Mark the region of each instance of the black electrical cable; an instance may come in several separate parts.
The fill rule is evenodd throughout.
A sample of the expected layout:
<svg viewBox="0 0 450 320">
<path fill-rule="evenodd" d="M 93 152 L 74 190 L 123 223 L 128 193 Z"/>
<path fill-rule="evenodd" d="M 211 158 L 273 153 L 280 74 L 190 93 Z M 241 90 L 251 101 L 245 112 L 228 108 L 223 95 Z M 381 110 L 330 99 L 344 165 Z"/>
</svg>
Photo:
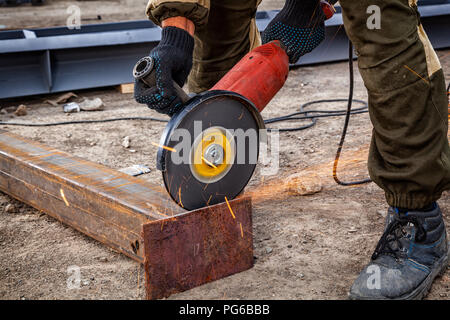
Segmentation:
<svg viewBox="0 0 450 320">
<path fill-rule="evenodd" d="M 318 118 L 345 116 L 345 121 L 341 137 L 336 154 L 335 160 L 333 166 L 333 177 L 337 184 L 344 186 L 351 186 L 364 184 L 372 182 L 371 178 L 352 182 L 342 182 L 337 176 L 337 170 L 339 162 L 346 136 L 351 115 L 364 113 L 368 113 L 368 106 L 367 102 L 355 99 L 353 99 L 354 87 L 353 51 L 353 45 L 349 40 L 349 76 L 350 80 L 349 89 L 349 95 L 348 99 L 335 99 L 311 101 L 300 106 L 300 111 L 280 117 L 268 119 L 264 121 L 267 124 L 279 122 L 310 119 L 311 123 L 299 127 L 289 128 L 282 128 L 276 129 L 282 132 L 287 132 L 298 131 L 310 128 L 316 124 Z M 309 106 L 315 104 L 330 103 L 334 103 L 336 102 L 347 102 L 347 109 L 334 111 L 328 110 L 313 110 L 305 111 L 304 109 Z M 360 103 L 362 106 L 358 108 L 352 109 L 352 106 L 354 102 Z M 274 129 L 272 128 L 268 128 L 268 132 Z"/>
<path fill-rule="evenodd" d="M 96 120 L 80 120 L 68 121 L 48 123 L 27 123 L 5 122 L 0 122 L 0 125 L 22 126 L 31 127 L 44 127 L 64 125 L 79 124 L 105 123 L 110 122 L 119 121 L 140 120 L 144 120 L 160 122 L 168 122 L 168 120 L 164 119 L 149 117 L 122 117 L 120 118 L 116 118 Z"/>
<path fill-rule="evenodd" d="M 327 100 L 318 100 L 309 102 L 304 104 L 300 106 L 300 111 L 284 116 L 268 119 L 264 120 L 265 124 L 288 121 L 300 120 L 306 120 L 310 119 L 311 123 L 303 126 L 291 128 L 277 128 L 278 131 L 283 132 L 287 132 L 298 131 L 302 130 L 307 129 L 313 126 L 317 123 L 317 118 L 323 118 L 330 117 L 343 116 L 347 115 L 347 110 L 311 110 L 307 111 L 303 109 L 314 104 L 332 103 L 339 102 L 348 102 L 348 99 L 331 99 Z M 362 107 L 351 110 L 351 115 L 356 114 L 367 113 L 368 109 L 367 102 L 360 100 L 355 99 L 352 101 L 362 104 Z M 274 128 L 267 128 L 268 132 L 274 130 Z M 298 115 L 303 115 L 299 117 L 295 117 Z"/>
<path fill-rule="evenodd" d="M 350 40 L 349 42 L 349 73 L 350 77 L 349 94 L 347 112 L 343 129 L 340 142 L 339 143 L 333 167 L 333 177 L 336 183 L 343 186 L 351 186 L 364 184 L 372 182 L 371 178 L 352 182 L 344 182 L 340 180 L 337 176 L 337 170 L 339 161 L 347 132 L 348 127 L 351 114 L 353 97 L 354 87 L 354 79 L 353 56 L 353 46 Z"/>
</svg>

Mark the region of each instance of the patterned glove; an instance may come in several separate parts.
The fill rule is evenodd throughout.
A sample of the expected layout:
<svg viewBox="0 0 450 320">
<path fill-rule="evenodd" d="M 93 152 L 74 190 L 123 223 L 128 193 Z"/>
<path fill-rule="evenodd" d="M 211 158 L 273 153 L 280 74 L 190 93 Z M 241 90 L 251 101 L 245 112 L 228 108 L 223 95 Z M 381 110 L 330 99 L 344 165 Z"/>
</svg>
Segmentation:
<svg viewBox="0 0 450 320">
<path fill-rule="evenodd" d="M 324 25 L 325 17 L 318 0 L 286 0 L 285 6 L 270 23 L 262 35 L 262 40 L 264 44 L 274 40 L 280 40 L 286 48 L 286 51 L 289 57 L 290 63 L 295 63 L 305 54 L 310 52 L 322 42 L 325 36 L 325 29 Z"/>
<path fill-rule="evenodd" d="M 135 100 L 139 103 L 146 104 L 149 108 L 171 116 L 181 109 L 182 103 L 177 94 L 173 84 L 174 80 L 181 88 L 184 85 L 192 67 L 192 60 L 194 44 L 194 38 L 186 31 L 176 27 L 165 27 L 162 31 L 162 37 L 160 43 L 151 51 L 150 56 L 154 60 L 156 71 L 156 87 L 150 88 L 140 80 L 136 80 L 134 94 Z"/>
</svg>

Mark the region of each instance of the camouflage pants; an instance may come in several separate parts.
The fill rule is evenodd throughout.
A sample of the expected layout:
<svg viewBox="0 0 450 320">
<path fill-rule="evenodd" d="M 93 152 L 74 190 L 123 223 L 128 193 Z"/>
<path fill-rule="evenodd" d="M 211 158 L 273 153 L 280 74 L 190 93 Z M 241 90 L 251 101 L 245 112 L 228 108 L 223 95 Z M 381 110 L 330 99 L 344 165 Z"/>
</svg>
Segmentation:
<svg viewBox="0 0 450 320">
<path fill-rule="evenodd" d="M 450 189 L 450 150 L 447 135 L 448 130 L 447 101 L 444 75 L 437 57 L 421 25 L 416 4 L 417 0 L 341 0 L 345 28 L 357 51 L 359 69 L 369 94 L 369 108 L 371 121 L 374 126 L 368 164 L 370 176 L 385 192 L 388 205 L 413 209 L 418 209 L 440 198 L 443 191 Z M 189 89 L 194 92 L 204 91 L 211 87 L 250 50 L 261 43 L 256 27 L 254 17 L 259 0 L 231 0 L 227 1 L 211 0 L 211 8 L 208 24 L 196 31 L 196 45 L 194 55 L 194 66 L 188 81 Z M 375 5 L 381 9 L 380 28 L 367 28 L 367 7 Z"/>
</svg>

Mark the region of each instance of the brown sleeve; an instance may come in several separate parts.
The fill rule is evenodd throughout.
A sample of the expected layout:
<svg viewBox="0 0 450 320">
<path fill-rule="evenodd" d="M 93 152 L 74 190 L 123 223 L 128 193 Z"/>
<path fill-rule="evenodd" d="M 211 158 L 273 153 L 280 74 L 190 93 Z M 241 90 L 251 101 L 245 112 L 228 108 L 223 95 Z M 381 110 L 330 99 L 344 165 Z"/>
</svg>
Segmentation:
<svg viewBox="0 0 450 320">
<path fill-rule="evenodd" d="M 179 16 L 183 16 L 193 21 L 196 26 L 204 25 L 207 21 L 210 7 L 210 0 L 180 0 L 176 1 L 164 0 L 149 0 L 146 10 L 146 13 L 151 21 L 160 26 L 162 21 L 168 18 Z"/>
</svg>

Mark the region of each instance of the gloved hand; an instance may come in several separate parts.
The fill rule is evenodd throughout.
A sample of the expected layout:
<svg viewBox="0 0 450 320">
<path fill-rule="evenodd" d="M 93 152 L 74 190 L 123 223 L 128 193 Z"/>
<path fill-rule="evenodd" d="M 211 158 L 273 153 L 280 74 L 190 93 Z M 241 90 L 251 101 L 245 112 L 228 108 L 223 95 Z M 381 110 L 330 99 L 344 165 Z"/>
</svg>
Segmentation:
<svg viewBox="0 0 450 320">
<path fill-rule="evenodd" d="M 264 44 L 274 40 L 280 40 L 286 48 L 290 63 L 295 63 L 305 54 L 310 52 L 322 42 L 325 36 L 325 28 L 324 26 L 325 16 L 321 8 L 319 0 L 287 0 L 283 8 L 268 25 L 262 36 L 262 40 Z"/>
<path fill-rule="evenodd" d="M 134 98 L 139 103 L 146 104 L 149 108 L 171 116 L 179 110 L 182 104 L 181 100 L 177 95 L 173 83 L 174 80 L 181 88 L 184 85 L 192 67 L 192 62 L 194 43 L 193 37 L 186 31 L 180 28 L 174 27 L 165 27 L 162 31 L 162 37 L 160 43 L 151 51 L 150 55 L 154 60 L 156 71 L 156 87 L 151 88 L 140 80 L 135 80 Z"/>
</svg>

